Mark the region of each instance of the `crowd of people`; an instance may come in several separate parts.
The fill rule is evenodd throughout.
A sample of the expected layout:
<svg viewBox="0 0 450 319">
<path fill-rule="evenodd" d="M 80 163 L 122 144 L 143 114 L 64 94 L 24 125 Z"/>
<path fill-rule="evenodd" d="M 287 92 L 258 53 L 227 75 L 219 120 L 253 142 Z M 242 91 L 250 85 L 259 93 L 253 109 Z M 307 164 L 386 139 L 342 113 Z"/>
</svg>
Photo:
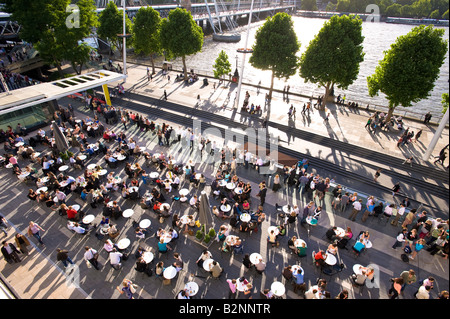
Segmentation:
<svg viewBox="0 0 450 319">
<path fill-rule="evenodd" d="M 182 187 L 204 190 L 207 180 L 191 160 L 186 163 L 181 162 L 168 153 L 173 143 L 179 143 L 202 158 L 206 154 L 214 157 L 218 166 L 211 183 L 211 195 L 218 203 L 211 211 L 221 224 L 215 239 L 221 243 L 220 250 L 225 253 L 243 254 L 243 263 L 248 268 L 254 267 L 260 274 L 266 270 L 263 260 L 254 264 L 248 261 L 240 236 L 235 236 L 231 242 L 227 240 L 231 231 L 251 234 L 261 232 L 261 225 L 266 219 L 265 198 L 270 187 L 274 193 L 285 186 L 304 195 L 306 205 L 302 207 L 288 205 L 287 213 L 276 203 L 277 224 L 267 237 L 268 244 L 277 247 L 288 226 L 300 219 L 300 224 L 307 227 L 307 218 L 320 220 L 325 194 L 331 193 L 333 198 L 332 207 L 337 212 L 344 215 L 351 206 L 351 220 L 361 215 L 363 223 L 370 215 L 392 221 L 394 226 L 401 225 L 407 232 L 404 240 L 411 249 L 411 259 L 415 258 L 422 248 L 428 248 L 432 255 L 442 254 L 445 259 L 448 255 L 448 221 L 429 218 L 425 212 L 419 213 L 413 209 L 407 211 L 408 201 L 400 203 L 399 209 L 391 205 L 386 207 L 369 195 L 364 207 L 359 193 L 349 193 L 331 179 L 310 172 L 310 162 L 304 158 L 291 167 L 285 165 L 280 173 L 275 174 L 271 187 L 263 180 L 259 183 L 257 191 L 252 193 L 251 183 L 237 176 L 237 167 L 241 164 L 243 169 L 264 165 L 261 159 L 227 146 L 222 147 L 187 128 L 175 128 L 164 123 L 156 123 L 144 115 L 111 106 L 97 105 L 93 102 L 91 108 L 93 116 L 80 120 L 75 117 L 71 106 L 59 109 L 53 116 L 59 128 L 78 152 L 69 154 L 67 159 L 57 149 L 54 135 L 41 129 L 32 138 L 32 144 L 11 135 L 5 146 L 4 165 L 10 165 L 15 175 L 40 189 L 29 188 L 29 199 L 40 203 L 67 218 L 67 227 L 75 233 L 83 235 L 95 232 L 95 236 L 104 242 L 103 248 L 108 251 L 112 266 L 120 269 L 122 261 L 128 259 L 129 251 L 118 246 L 116 241 L 120 232 L 117 220 L 121 218 L 124 211 L 118 201 L 136 201 L 142 209 L 151 211 L 163 223 L 171 217 L 172 223 L 169 230 L 159 229 L 156 235 L 158 241 L 156 249 L 160 254 L 173 250 L 168 242 L 175 241 L 181 231 L 186 233 L 199 228 L 198 220 L 199 200 L 195 194 L 188 196 L 178 194 Z M 313 256 L 326 272 L 327 266 L 321 262 L 330 254 L 337 255 L 337 248 L 346 249 L 346 245 L 352 238 L 356 238 L 356 243 L 352 248 L 361 254 L 365 247 L 358 247 L 360 239 L 363 246 L 369 232 L 362 232 L 357 236 L 353 236 L 351 228 L 347 228 L 345 234 L 339 236 L 328 233 L 331 242 L 326 251 L 319 251 Z M 304 279 L 304 271 L 296 269 L 282 274 L 293 284 L 295 291 L 299 291 L 307 298 L 322 299 L 331 297 L 326 288 L 326 281 L 322 280 L 307 289 Z M 156 135 L 160 149 L 167 150 L 152 153 L 127 135 L 131 126 L 138 128 L 141 132 Z M 160 274 L 166 268 L 159 263 L 153 270 L 143 258 L 145 250 L 140 246 L 136 254 L 136 270 L 148 273 Z M 298 238 L 292 236 L 288 241 L 287 249 L 300 257 L 306 256 L 306 245 L 296 243 Z M 231 297 L 235 293 L 240 281 L 245 283 L 244 295 L 250 299 L 252 287 L 246 278 L 229 281 Z M 99 269 L 97 250 L 85 246 L 85 259 L 94 269 Z M 84 221 L 87 209 L 94 210 L 101 208 L 102 221 L 95 225 Z M 172 204 L 177 201 L 184 203 L 190 209 L 187 222 L 182 221 L 181 211 L 175 211 Z M 107 123 L 111 113 L 122 122 L 110 129 L 99 120 L 99 116 L 103 115 Z M 45 231 L 35 223 L 30 228 L 30 233 L 44 246 L 40 232 Z M 66 204 L 70 194 L 86 203 L 82 208 Z M 134 224 L 137 239 L 145 239 L 149 231 Z M 106 168 L 114 169 L 123 164 L 124 175 L 105 172 Z M 39 170 L 31 164 L 23 168 L 19 161 L 27 158 L 39 166 Z M 76 179 L 66 172 L 66 167 L 82 172 Z M 214 264 L 213 277 L 223 273 L 223 267 Z M 36 152 L 35 147 L 43 144 L 50 152 Z M 261 293 L 268 298 L 276 297 L 270 289 Z M 348 292 L 342 291 L 336 298 L 348 298 Z M 124 290 L 129 297 L 130 285 L 124 285 Z M 96 164 L 86 165 L 90 159 L 95 159 Z M 180 297 L 190 297 L 186 290 Z M 182 269 L 182 262 L 178 261 L 177 267 Z M 63 255 L 60 260 L 68 261 Z"/>
</svg>

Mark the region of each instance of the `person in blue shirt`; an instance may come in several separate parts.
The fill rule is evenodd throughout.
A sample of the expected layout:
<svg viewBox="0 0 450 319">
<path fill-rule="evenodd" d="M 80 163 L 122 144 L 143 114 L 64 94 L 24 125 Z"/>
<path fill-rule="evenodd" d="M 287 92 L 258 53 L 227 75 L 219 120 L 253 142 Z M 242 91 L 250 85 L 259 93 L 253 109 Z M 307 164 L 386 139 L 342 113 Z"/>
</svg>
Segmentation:
<svg viewBox="0 0 450 319">
<path fill-rule="evenodd" d="M 158 248 L 159 252 L 163 253 L 168 252 L 166 251 L 173 249 L 166 243 L 164 243 L 164 239 L 162 237 L 158 243 Z"/>
<path fill-rule="evenodd" d="M 364 250 L 365 246 L 363 240 L 364 239 L 359 239 L 361 240 L 357 241 L 353 247 L 353 249 L 356 251 L 354 252 L 360 253 Z"/>
<path fill-rule="evenodd" d="M 294 290 L 295 294 L 297 291 L 298 290 L 300 290 L 304 292 L 306 289 L 304 282 L 304 274 L 303 270 L 299 267 L 296 271 L 293 272 Z"/>
</svg>

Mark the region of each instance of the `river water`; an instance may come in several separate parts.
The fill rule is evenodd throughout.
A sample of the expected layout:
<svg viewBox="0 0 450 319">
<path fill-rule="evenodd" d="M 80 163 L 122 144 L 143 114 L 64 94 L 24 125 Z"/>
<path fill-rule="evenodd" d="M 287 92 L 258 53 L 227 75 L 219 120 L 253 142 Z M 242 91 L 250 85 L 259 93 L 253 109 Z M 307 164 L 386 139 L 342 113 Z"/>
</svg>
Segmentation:
<svg viewBox="0 0 450 319">
<path fill-rule="evenodd" d="M 398 36 L 407 34 L 414 26 L 408 25 L 363 22 L 363 29 L 365 58 L 361 64 L 358 78 L 345 92 L 335 88 L 335 94 L 346 94 L 348 101 L 356 101 L 363 105 L 374 105 L 387 106 L 388 104 L 383 94 L 372 98 L 368 95 L 366 78 L 373 74 L 378 63 L 384 56 L 383 52 L 389 49 L 391 44 L 395 42 Z M 235 51 L 245 46 L 247 34 L 247 25 L 237 29 L 241 36 L 241 41 L 237 43 L 226 43 L 213 41 L 211 36 L 206 37 L 204 43 L 202 51 L 187 58 L 187 68 L 197 70 L 195 72 L 213 74 L 212 66 L 220 51 L 224 50 L 227 54 L 232 65 L 232 74 L 237 66 L 240 74 L 242 59 L 242 54 Z M 434 121 L 442 117 L 441 94 L 449 91 L 449 53 L 447 52 L 445 62 L 441 68 L 441 72 L 430 97 L 417 103 L 409 108 L 397 107 L 397 111 L 405 110 L 411 115 L 419 118 L 430 110 Z M 299 56 L 305 51 L 309 43 L 319 31 L 326 20 L 317 18 L 293 17 L 294 27 L 301 45 Z M 298 72 L 286 82 L 285 79 L 275 79 L 275 87 L 282 89 L 287 83 L 290 87 L 290 91 L 303 94 L 316 96 L 325 94 L 323 89 L 312 83 L 305 83 Z M 271 72 L 253 68 L 248 62 L 248 54 L 245 61 L 243 82 L 258 84 L 260 80 L 262 86 L 270 87 Z M 251 23 L 248 39 L 248 48 L 255 43 L 255 33 L 264 21 Z M 177 59 L 173 64 L 181 69 L 181 60 Z M 445 39 L 449 40 L 449 28 L 445 28 Z"/>
</svg>

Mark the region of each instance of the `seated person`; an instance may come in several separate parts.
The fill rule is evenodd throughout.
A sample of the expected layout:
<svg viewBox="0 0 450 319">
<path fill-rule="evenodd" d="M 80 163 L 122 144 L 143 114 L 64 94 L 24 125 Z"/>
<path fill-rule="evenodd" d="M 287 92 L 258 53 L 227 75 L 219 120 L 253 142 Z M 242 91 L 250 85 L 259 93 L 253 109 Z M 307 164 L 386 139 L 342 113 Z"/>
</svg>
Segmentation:
<svg viewBox="0 0 450 319">
<path fill-rule="evenodd" d="M 314 255 L 314 259 L 316 263 L 316 265 L 323 267 L 326 266 L 325 260 L 326 258 L 326 253 L 321 250 L 320 250 Z"/>
<path fill-rule="evenodd" d="M 358 240 L 353 247 L 352 247 L 355 252 L 357 253 L 361 253 L 365 248 L 364 240 L 362 238 Z"/>
<path fill-rule="evenodd" d="M 86 234 L 87 230 L 86 229 L 82 227 L 76 222 L 69 221 L 67 225 L 68 228 L 73 231 L 79 234 Z"/>
<path fill-rule="evenodd" d="M 326 235 L 327 239 L 331 241 L 334 241 L 335 240 L 337 236 L 336 235 L 336 231 L 337 227 L 335 226 L 331 227 L 331 228 L 327 230 Z"/>
</svg>

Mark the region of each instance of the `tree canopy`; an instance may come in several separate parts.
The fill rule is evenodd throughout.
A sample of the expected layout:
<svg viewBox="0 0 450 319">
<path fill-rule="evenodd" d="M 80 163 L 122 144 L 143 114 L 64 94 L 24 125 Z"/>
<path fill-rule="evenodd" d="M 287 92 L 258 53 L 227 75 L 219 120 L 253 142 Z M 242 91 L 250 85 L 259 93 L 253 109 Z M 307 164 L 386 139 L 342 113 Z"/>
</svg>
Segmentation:
<svg viewBox="0 0 450 319">
<path fill-rule="evenodd" d="M 363 46 L 362 45 L 364 38 L 362 35 L 362 20 L 354 16 L 349 16 L 345 15 L 340 17 L 336 16 L 325 22 L 322 28 L 311 42 L 306 50 L 302 55 L 300 59 L 300 75 L 305 81 L 315 83 L 326 88 L 324 101 L 327 101 L 331 88 L 335 85 L 342 89 L 346 89 L 356 80 L 359 73 L 360 64 L 364 58 Z"/>
<path fill-rule="evenodd" d="M 202 28 L 195 22 L 190 12 L 189 13 L 186 9 L 179 8 L 171 10 L 167 18 L 164 18 L 161 22 L 161 46 L 168 52 L 171 57 L 181 57 L 182 59 L 184 70 L 184 76 L 187 80 L 187 69 L 185 59 L 185 57 L 201 51 L 203 44 L 203 38 L 204 36 Z"/>
<path fill-rule="evenodd" d="M 407 34 L 397 38 L 396 42 L 391 45 L 390 49 L 385 52 L 384 57 L 376 68 L 375 73 L 367 78 L 368 87 L 370 96 L 374 96 L 381 92 L 385 94 L 389 104 L 389 110 L 388 119 L 392 116 L 393 110 L 398 106 L 409 107 L 421 100 L 429 96 L 434 87 L 434 84 L 440 73 L 440 68 L 444 62 L 445 57 L 447 50 L 448 42 L 443 39 L 444 29 L 437 29 L 432 26 L 426 27 L 422 25 L 414 28 Z"/>
<path fill-rule="evenodd" d="M 298 57 L 296 55 L 300 48 L 300 43 L 294 30 L 292 18 L 286 13 L 277 13 L 272 17 L 268 17 L 264 23 L 257 31 L 255 37 L 255 43 L 252 48 L 253 52 L 249 60 L 249 64 L 258 69 L 272 71 L 272 79 L 269 94 L 270 99 L 272 96 L 274 77 L 279 78 L 288 78 L 296 73 L 298 68 Z"/>
<path fill-rule="evenodd" d="M 215 61 L 214 66 L 213 64 L 214 77 L 219 78 L 220 78 L 224 75 L 229 74 L 231 71 L 231 64 L 229 60 L 228 56 L 224 50 L 222 50 L 219 54 L 219 55 Z"/>
<path fill-rule="evenodd" d="M 160 39 L 160 32 L 161 18 L 158 11 L 157 11 L 151 7 L 141 7 L 138 11 L 134 20 L 133 31 L 133 45 L 136 53 L 145 55 L 150 56 L 153 70 L 153 73 L 155 73 L 155 68 L 154 63 L 153 54 L 162 52 L 161 48 Z"/>
</svg>

